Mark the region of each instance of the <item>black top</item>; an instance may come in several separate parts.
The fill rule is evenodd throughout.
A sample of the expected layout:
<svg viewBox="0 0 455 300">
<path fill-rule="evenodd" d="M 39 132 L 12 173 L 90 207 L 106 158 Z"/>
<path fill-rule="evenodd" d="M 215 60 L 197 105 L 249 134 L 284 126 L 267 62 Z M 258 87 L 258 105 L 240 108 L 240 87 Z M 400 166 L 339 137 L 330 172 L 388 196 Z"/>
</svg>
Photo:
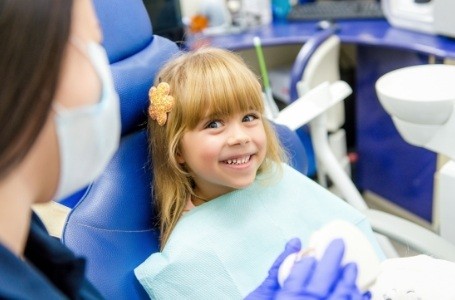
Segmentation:
<svg viewBox="0 0 455 300">
<path fill-rule="evenodd" d="M 25 262 L 19 258 L 2 245 L 0 243 L 0 299 L 102 299 L 102 297 L 96 289 L 89 283 L 85 277 L 85 259 L 78 257 L 56 238 L 50 236 L 46 230 L 43 223 L 34 212 L 32 216 L 30 230 L 25 250 Z"/>
</svg>

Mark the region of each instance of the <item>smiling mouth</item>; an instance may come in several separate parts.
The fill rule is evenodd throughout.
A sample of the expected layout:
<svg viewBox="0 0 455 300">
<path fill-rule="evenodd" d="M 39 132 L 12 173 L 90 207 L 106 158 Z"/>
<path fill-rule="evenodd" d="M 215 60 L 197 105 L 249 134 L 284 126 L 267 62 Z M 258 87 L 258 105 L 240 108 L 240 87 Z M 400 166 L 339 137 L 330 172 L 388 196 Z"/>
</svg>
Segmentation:
<svg viewBox="0 0 455 300">
<path fill-rule="evenodd" d="M 247 156 L 231 159 L 229 159 L 222 162 L 229 165 L 240 165 L 248 163 L 250 161 L 251 155 L 247 155 Z"/>
</svg>

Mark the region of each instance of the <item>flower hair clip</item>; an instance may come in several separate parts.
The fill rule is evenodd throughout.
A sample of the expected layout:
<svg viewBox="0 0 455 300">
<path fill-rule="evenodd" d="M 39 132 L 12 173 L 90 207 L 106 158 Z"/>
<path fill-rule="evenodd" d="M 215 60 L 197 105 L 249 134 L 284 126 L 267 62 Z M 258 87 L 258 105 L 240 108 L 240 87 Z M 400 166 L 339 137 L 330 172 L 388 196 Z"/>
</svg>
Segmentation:
<svg viewBox="0 0 455 300">
<path fill-rule="evenodd" d="M 149 99 L 150 101 L 149 114 L 154 121 L 155 119 L 160 126 L 165 126 L 167 119 L 167 115 L 172 109 L 174 105 L 174 98 L 170 94 L 170 88 L 169 84 L 165 82 L 160 82 L 157 87 L 152 86 L 149 91 Z"/>
</svg>

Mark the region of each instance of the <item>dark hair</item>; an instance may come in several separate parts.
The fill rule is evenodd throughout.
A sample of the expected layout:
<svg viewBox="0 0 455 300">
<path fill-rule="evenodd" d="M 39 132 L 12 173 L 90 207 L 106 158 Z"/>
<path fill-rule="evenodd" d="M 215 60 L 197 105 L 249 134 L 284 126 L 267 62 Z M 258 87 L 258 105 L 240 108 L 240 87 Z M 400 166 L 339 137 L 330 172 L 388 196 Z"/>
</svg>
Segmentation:
<svg viewBox="0 0 455 300">
<path fill-rule="evenodd" d="M 71 24 L 72 0 L 0 0 L 0 39 L 2 43 L 0 51 L 0 178 L 6 176 L 12 168 L 21 162 L 35 142 L 45 123 L 51 107 L 57 85 L 65 48 L 69 37 Z"/>
</svg>

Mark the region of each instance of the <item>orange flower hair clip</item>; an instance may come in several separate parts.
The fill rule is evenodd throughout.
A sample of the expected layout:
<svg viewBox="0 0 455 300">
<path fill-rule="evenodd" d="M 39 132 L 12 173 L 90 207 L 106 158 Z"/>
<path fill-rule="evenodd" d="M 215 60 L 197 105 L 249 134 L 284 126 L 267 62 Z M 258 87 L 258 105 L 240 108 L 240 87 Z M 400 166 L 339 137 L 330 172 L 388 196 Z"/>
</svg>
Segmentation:
<svg viewBox="0 0 455 300">
<path fill-rule="evenodd" d="M 174 105 L 174 98 L 170 94 L 170 88 L 169 84 L 165 82 L 160 82 L 157 87 L 152 86 L 149 91 L 149 99 L 150 101 L 149 114 L 153 120 L 156 120 L 160 126 L 165 125 L 167 120 L 167 115 L 172 109 Z"/>
</svg>

